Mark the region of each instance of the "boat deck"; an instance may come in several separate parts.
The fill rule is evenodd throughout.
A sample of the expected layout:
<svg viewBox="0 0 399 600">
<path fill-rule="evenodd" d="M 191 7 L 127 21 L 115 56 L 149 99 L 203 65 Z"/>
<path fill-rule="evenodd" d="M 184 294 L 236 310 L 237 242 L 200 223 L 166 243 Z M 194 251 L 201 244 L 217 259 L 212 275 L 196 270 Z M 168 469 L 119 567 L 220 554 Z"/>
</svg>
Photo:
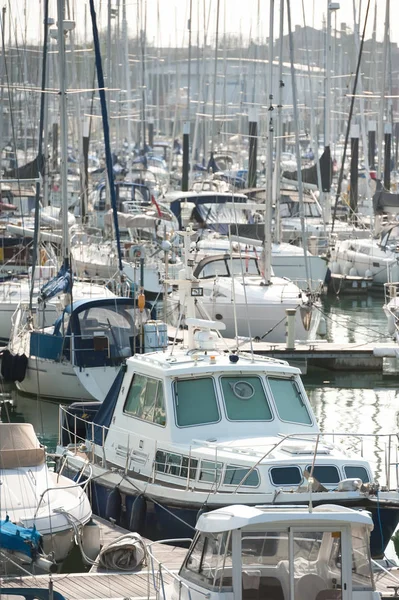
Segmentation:
<svg viewBox="0 0 399 600">
<path fill-rule="evenodd" d="M 48 588 L 51 577 L 53 584 L 53 590 L 60 593 L 68 600 L 88 600 L 126 598 L 138 600 L 155 599 L 156 592 L 151 568 L 151 564 L 145 564 L 132 571 L 126 572 L 105 571 L 95 565 L 89 572 L 79 573 L 13 577 L 0 578 L 0 594 L 3 599 L 7 595 L 3 588 Z M 157 561 L 173 573 L 177 573 L 187 552 L 185 548 L 157 543 L 152 543 L 152 551 Z M 128 532 L 120 527 L 116 526 L 96 516 L 94 519 L 100 527 L 100 539 L 102 545 L 107 545 Z M 164 573 L 164 582 L 169 583 L 173 577 L 167 573 Z M 154 570 L 158 571 L 158 564 L 154 566 Z"/>
</svg>

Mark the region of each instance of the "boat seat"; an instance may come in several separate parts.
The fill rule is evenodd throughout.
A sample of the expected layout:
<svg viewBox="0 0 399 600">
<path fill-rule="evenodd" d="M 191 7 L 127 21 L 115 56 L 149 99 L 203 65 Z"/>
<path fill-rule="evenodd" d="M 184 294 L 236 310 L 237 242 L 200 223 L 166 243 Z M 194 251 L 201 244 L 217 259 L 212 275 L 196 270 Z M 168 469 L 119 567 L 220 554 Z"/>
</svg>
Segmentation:
<svg viewBox="0 0 399 600">
<path fill-rule="evenodd" d="M 341 600 L 342 596 L 342 591 L 339 589 L 324 589 L 320 591 L 319 592 L 316 597 L 316 600 Z"/>
<path fill-rule="evenodd" d="M 319 598 L 320 593 L 332 591 L 334 590 L 326 590 L 326 581 L 319 575 L 315 573 L 308 573 L 303 575 L 297 580 L 296 585 L 295 596 L 297 600 L 329 600 L 329 598 Z"/>
</svg>

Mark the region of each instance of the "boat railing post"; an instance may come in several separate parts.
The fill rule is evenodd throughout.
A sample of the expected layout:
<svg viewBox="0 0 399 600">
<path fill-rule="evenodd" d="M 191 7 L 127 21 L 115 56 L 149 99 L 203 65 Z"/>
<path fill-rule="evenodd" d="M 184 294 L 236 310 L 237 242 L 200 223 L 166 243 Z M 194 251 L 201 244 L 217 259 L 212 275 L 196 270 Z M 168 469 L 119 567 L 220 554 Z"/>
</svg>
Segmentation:
<svg viewBox="0 0 399 600">
<path fill-rule="evenodd" d="M 387 468 L 388 466 L 387 473 L 387 478 L 386 476 L 387 482 L 387 487 L 389 491 L 390 489 L 390 479 L 391 459 L 391 434 L 389 434 L 388 445 L 388 463 Z"/>
<path fill-rule="evenodd" d="M 75 453 L 76 455 L 77 441 L 77 417 L 75 413 L 74 418 L 74 439 Z"/>
<path fill-rule="evenodd" d="M 296 308 L 290 308 L 286 310 L 286 350 L 295 350 L 295 322 Z"/>
<path fill-rule="evenodd" d="M 363 459 L 364 447 L 364 439 L 362 435 L 361 440 L 361 456 Z"/>
<path fill-rule="evenodd" d="M 189 488 L 190 479 L 191 461 L 191 446 L 190 444 L 189 451 L 188 464 L 187 481 L 186 489 L 188 490 Z"/>
</svg>

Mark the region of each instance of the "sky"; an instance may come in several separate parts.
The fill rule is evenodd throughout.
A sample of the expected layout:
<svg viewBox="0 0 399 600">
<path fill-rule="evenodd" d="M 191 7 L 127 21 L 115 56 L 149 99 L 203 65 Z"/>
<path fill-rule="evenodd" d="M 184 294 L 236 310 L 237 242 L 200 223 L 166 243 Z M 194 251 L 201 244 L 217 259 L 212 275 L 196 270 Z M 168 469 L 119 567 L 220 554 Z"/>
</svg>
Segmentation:
<svg viewBox="0 0 399 600">
<path fill-rule="evenodd" d="M 112 8 L 122 7 L 125 1 L 129 33 L 133 36 L 137 31 L 137 18 L 138 4 L 143 18 L 145 5 L 147 10 L 147 36 L 150 41 L 160 45 L 188 45 L 187 21 L 190 2 L 192 3 L 192 39 L 195 44 L 199 30 L 201 45 L 203 41 L 204 21 L 210 21 L 207 30 L 208 41 L 213 43 L 216 27 L 216 7 L 219 2 L 219 36 L 223 36 L 224 30 L 228 34 L 241 34 L 246 40 L 260 38 L 264 41 L 269 36 L 269 0 L 98 0 L 94 0 L 100 28 L 106 25 L 107 6 L 110 1 Z M 12 29 L 18 31 L 18 39 L 20 43 L 26 36 L 28 42 L 40 42 L 43 16 L 43 0 L 4 0 L 2 5 L 6 7 L 6 30 L 8 30 L 11 16 Z M 292 27 L 296 24 L 303 25 L 302 1 L 304 5 L 307 25 L 321 28 L 325 17 L 328 0 L 290 0 Z M 374 6 L 377 1 L 377 38 L 382 39 L 384 33 L 385 11 L 385 2 L 390 1 L 391 10 L 390 21 L 393 25 L 399 21 L 399 0 L 370 0 L 370 10 L 367 32 L 371 35 L 374 16 Z M 88 15 L 87 25 L 88 39 L 91 40 L 91 26 L 89 17 L 89 0 L 64 0 L 71 11 L 77 24 L 76 33 L 79 40 L 83 39 L 85 29 L 85 14 Z M 338 25 L 343 22 L 353 29 L 353 3 L 358 16 L 361 12 L 361 31 L 368 0 L 341 0 L 339 10 L 335 12 Z M 278 28 L 280 0 L 275 0 L 275 38 L 278 37 Z M 49 14 L 54 18 L 57 13 L 57 0 L 49 0 Z M 399 43 L 399 29 L 392 26 L 391 39 Z"/>
</svg>

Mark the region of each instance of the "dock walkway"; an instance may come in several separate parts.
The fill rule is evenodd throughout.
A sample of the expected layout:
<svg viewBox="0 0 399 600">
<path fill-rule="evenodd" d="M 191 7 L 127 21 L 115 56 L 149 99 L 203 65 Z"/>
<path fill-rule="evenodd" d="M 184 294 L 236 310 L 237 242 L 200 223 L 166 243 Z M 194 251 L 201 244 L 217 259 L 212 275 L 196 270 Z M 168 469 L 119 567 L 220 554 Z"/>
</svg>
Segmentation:
<svg viewBox="0 0 399 600">
<path fill-rule="evenodd" d="M 91 568 L 90 572 L 80 573 L 11 577 L 0 578 L 0 594 L 3 598 L 3 588 L 48 588 L 51 576 L 53 584 L 53 590 L 60 593 L 68 600 L 91 600 L 127 598 L 137 600 L 154 600 L 156 595 L 150 563 L 142 565 L 133 571 L 125 572 L 103 571 L 96 566 Z M 187 552 L 185 548 L 157 543 L 153 543 L 151 547 L 156 560 L 160 562 L 172 573 L 177 573 Z M 120 527 L 116 526 L 101 518 L 95 516 L 94 520 L 100 527 L 100 537 L 102 545 L 107 545 L 128 532 Z M 168 583 L 172 581 L 172 576 L 164 572 L 164 582 Z M 154 571 L 158 570 L 156 564 Z"/>
</svg>

